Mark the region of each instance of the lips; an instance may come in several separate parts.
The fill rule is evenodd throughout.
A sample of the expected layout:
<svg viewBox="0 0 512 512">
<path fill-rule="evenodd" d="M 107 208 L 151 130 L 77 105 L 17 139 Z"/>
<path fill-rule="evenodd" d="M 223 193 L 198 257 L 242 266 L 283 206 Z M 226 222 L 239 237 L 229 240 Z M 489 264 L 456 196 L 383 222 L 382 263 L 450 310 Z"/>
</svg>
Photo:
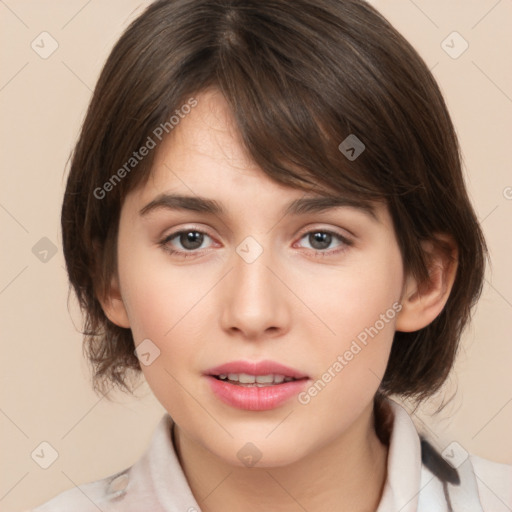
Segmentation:
<svg viewBox="0 0 512 512">
<path fill-rule="evenodd" d="M 279 407 L 303 390 L 309 380 L 308 376 L 297 370 L 272 361 L 251 362 L 247 361 L 235 361 L 212 368 L 205 372 L 205 376 L 213 393 L 220 401 L 235 408 L 253 411 L 264 411 Z"/>
</svg>

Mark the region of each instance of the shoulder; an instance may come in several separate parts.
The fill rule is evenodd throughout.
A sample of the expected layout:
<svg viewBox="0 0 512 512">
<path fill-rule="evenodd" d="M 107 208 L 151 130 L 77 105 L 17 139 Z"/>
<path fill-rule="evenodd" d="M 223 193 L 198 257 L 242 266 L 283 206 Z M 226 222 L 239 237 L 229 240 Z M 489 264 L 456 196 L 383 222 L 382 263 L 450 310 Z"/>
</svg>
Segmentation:
<svg viewBox="0 0 512 512">
<path fill-rule="evenodd" d="M 114 499 L 124 494 L 129 482 L 130 467 L 128 469 L 102 479 L 77 486 L 62 492 L 48 501 L 27 512 L 68 512 L 71 510 L 74 512 L 97 512 L 101 510 L 105 512 L 116 510 Z"/>
<path fill-rule="evenodd" d="M 434 510 L 453 510 L 487 512 L 512 512 L 512 465 L 498 463 L 452 448 L 441 451 L 419 434 L 406 410 L 389 400 L 385 405 L 391 407 L 394 416 L 389 440 L 388 461 L 388 473 L 385 492 L 383 496 L 380 511 L 396 510 L 430 512 Z"/>
<path fill-rule="evenodd" d="M 499 463 L 488 460 L 475 455 L 470 455 L 470 458 L 475 476 L 478 490 L 484 510 L 495 512 L 504 511 L 509 512 L 512 507 L 512 465 Z"/>
<path fill-rule="evenodd" d="M 148 509 L 152 512 L 162 512 L 166 510 L 187 510 L 193 506 L 199 509 L 191 492 L 174 450 L 172 439 L 172 418 L 165 413 L 153 433 L 151 440 L 144 453 L 134 464 L 120 472 L 98 480 L 76 486 L 63 492 L 28 512 L 137 512 Z"/>
</svg>

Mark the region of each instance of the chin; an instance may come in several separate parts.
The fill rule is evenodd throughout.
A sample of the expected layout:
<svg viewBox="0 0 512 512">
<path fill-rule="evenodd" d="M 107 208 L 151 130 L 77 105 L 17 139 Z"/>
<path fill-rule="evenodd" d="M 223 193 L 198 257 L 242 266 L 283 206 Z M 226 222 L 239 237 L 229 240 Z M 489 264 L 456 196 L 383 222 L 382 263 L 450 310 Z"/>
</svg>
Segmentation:
<svg viewBox="0 0 512 512">
<path fill-rule="evenodd" d="M 227 465 L 243 468 L 274 468 L 287 466 L 300 460 L 305 454 L 303 450 L 297 451 L 297 444 L 288 438 L 287 443 L 282 439 L 277 438 L 271 441 L 262 437 L 252 441 L 250 436 L 243 438 L 237 436 L 237 439 L 233 440 L 219 452 L 219 446 L 215 446 L 214 455 L 224 460 Z M 302 450 L 305 447 L 301 445 Z"/>
</svg>

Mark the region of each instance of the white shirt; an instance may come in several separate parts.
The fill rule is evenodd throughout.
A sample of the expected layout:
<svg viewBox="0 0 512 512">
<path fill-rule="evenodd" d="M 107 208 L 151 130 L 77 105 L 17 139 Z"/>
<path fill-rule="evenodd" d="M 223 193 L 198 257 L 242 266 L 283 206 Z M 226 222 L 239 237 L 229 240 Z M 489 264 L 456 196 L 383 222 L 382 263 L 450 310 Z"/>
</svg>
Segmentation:
<svg viewBox="0 0 512 512">
<path fill-rule="evenodd" d="M 388 448 L 387 477 L 378 512 L 512 512 L 512 465 L 499 464 L 471 455 L 464 458 L 465 452 L 456 448 L 447 452 L 446 457 L 454 459 L 455 470 L 428 444 L 422 442 L 410 417 L 402 407 L 391 400 L 387 400 L 393 415 L 393 424 Z M 35 509 L 31 512 L 156 512 L 200 512 L 201 510 L 192 493 L 175 452 L 172 440 L 172 418 L 166 412 L 157 426 L 147 450 L 135 464 L 125 470 L 95 482 L 87 483 L 63 492 Z M 454 482 L 458 477 L 460 484 Z"/>
</svg>

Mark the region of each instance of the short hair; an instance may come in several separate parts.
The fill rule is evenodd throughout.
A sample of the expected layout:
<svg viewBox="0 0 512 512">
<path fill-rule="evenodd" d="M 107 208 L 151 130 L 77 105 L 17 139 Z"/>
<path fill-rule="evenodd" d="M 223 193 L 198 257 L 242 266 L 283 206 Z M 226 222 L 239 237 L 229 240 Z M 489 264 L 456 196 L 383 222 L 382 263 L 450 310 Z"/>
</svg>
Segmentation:
<svg viewBox="0 0 512 512">
<path fill-rule="evenodd" d="M 420 244 L 441 232 L 452 236 L 458 247 L 458 265 L 454 285 L 443 311 L 427 326 L 415 332 L 395 332 L 389 362 L 378 392 L 383 395 L 397 394 L 421 401 L 439 389 L 452 369 L 462 331 L 482 290 L 487 247 L 465 187 L 457 136 L 438 85 L 422 58 L 379 12 L 363 0 L 161 0 L 153 3 L 127 28 L 113 48 L 101 72 L 73 153 L 62 208 L 63 248 L 69 279 L 84 314 L 84 351 L 90 364 L 95 392 L 104 393 L 111 385 L 133 393 L 127 373 L 141 374 L 131 330 L 117 326 L 107 318 L 97 297 L 105 296 L 117 267 L 116 246 L 121 207 L 128 192 L 146 183 L 151 173 L 155 150 L 129 168 L 125 166 L 135 151 L 172 128 L 170 119 L 201 92 L 213 87 L 221 92 L 229 105 L 244 147 L 257 165 L 275 182 L 304 190 L 323 187 L 326 194 L 342 195 L 360 205 L 383 200 L 390 211 L 405 270 L 421 282 L 428 280 L 428 260 Z M 364 151 L 356 158 L 348 158 L 338 147 L 351 134 L 364 144 Z"/>
</svg>

